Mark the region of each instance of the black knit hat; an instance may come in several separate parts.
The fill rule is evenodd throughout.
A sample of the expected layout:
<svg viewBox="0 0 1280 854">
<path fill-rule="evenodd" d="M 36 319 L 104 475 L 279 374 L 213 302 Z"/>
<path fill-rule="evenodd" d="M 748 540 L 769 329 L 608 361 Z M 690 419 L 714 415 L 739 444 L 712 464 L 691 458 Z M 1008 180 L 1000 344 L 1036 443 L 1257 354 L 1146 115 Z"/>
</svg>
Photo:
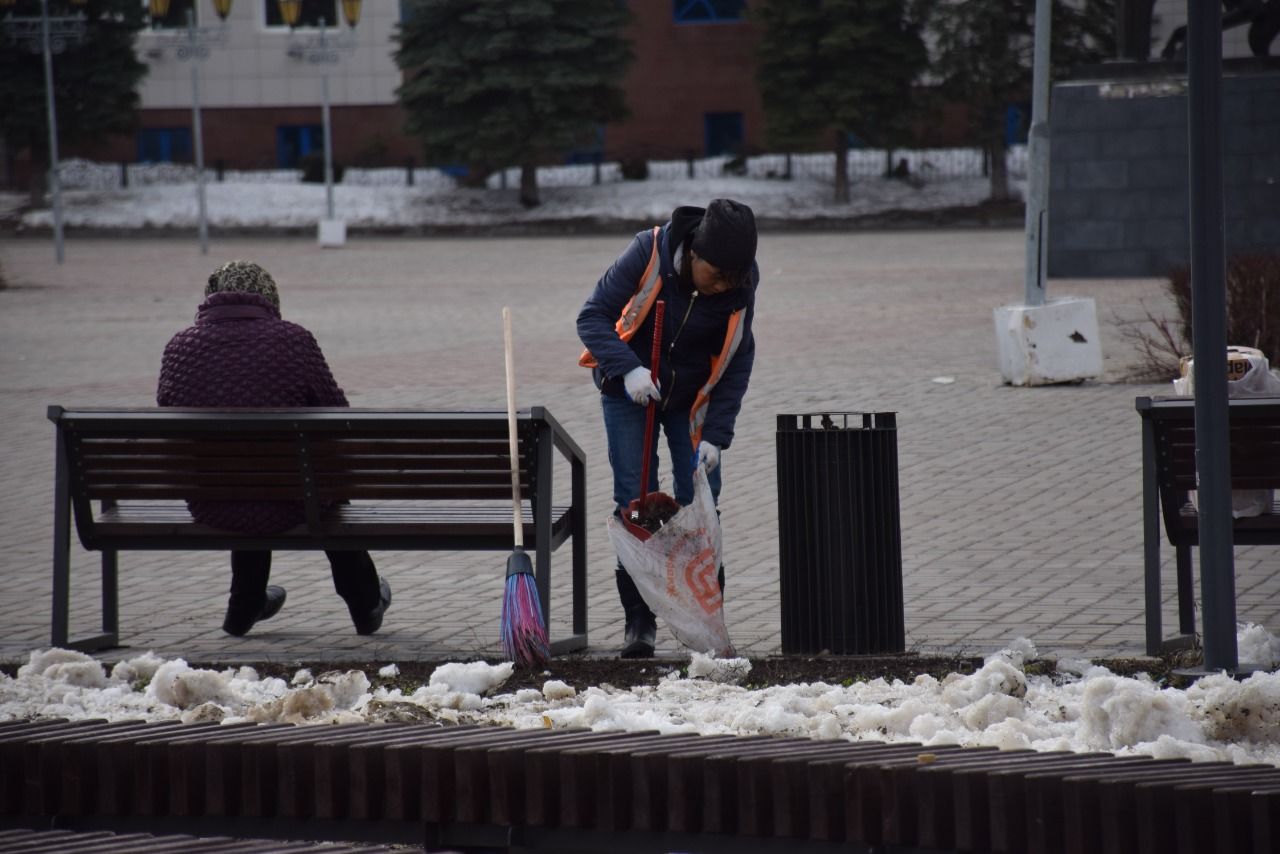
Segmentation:
<svg viewBox="0 0 1280 854">
<path fill-rule="evenodd" d="M 757 235 L 753 211 L 746 205 L 730 199 L 715 199 L 710 202 L 700 223 L 694 231 L 690 248 L 700 257 L 721 270 L 728 277 L 736 283 L 741 283 L 749 272 L 756 253 Z"/>
</svg>

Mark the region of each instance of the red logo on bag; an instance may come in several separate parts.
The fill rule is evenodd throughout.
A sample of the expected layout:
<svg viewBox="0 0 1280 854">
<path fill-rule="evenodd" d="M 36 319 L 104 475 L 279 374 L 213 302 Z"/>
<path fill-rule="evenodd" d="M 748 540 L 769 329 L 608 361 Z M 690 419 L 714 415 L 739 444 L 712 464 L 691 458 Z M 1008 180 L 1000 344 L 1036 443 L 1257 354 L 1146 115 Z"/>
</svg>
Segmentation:
<svg viewBox="0 0 1280 854">
<path fill-rule="evenodd" d="M 696 547 L 707 539 L 705 530 L 700 529 L 682 535 L 668 552 L 667 571 L 667 594 L 673 597 L 678 596 L 677 578 L 692 596 L 697 604 L 708 614 L 714 614 L 723 604 L 718 582 L 714 549 L 707 547 L 689 556 L 690 550 L 688 546 Z M 676 564 L 684 559 L 683 567 Z"/>
</svg>

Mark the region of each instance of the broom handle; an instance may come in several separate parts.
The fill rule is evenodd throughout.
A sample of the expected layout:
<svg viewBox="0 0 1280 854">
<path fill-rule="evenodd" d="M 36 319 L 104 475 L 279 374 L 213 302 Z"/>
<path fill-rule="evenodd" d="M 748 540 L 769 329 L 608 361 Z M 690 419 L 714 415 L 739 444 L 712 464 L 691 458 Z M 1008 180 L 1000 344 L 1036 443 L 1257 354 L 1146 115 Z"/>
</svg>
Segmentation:
<svg viewBox="0 0 1280 854">
<path fill-rule="evenodd" d="M 647 408 L 639 502 L 639 513 L 643 518 L 645 500 L 647 500 L 651 453 L 657 404 L 651 400 Z M 651 353 L 651 378 L 656 386 L 659 376 L 659 364 L 661 356 L 661 336 L 665 305 L 663 300 L 657 300 L 654 309 L 655 322 Z"/>
<path fill-rule="evenodd" d="M 503 307 L 503 315 L 507 409 L 512 492 L 514 540 L 515 549 L 523 549 L 523 526 L 522 521 L 515 397 L 513 351 L 511 312 L 509 307 Z"/>
</svg>

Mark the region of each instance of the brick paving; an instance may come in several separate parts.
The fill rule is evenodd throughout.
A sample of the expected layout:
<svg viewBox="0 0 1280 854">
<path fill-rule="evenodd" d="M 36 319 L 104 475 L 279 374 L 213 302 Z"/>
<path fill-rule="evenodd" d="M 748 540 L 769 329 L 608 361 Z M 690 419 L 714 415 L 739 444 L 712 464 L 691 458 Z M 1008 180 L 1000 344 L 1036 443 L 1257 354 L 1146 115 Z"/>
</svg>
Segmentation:
<svg viewBox="0 0 1280 854">
<path fill-rule="evenodd" d="M 1024 635 L 1049 654 L 1135 655 L 1143 648 L 1139 425 L 1132 398 L 1164 389 L 1120 382 L 1134 357 L 1117 324 L 1166 307 L 1156 280 L 1051 282 L 1050 293 L 1096 298 L 1108 373 L 1102 382 L 1037 390 L 1004 387 L 997 368 L 991 308 L 1021 299 L 1022 236 L 1010 231 L 764 235 L 757 364 L 734 445 L 725 455 L 724 513 L 730 630 L 741 651 L 761 656 L 780 650 L 774 429 L 777 413 L 858 410 L 898 411 L 904 575 L 908 644 L 915 649 L 983 653 Z M 600 273 L 625 245 L 627 235 L 524 239 L 356 239 L 340 251 L 320 251 L 308 240 L 216 240 L 206 258 L 191 239 L 72 239 L 64 267 L 55 266 L 49 241 L 5 238 L 0 259 L 12 287 L 0 293 L 0 409 L 6 433 L 0 480 L 0 660 L 18 660 L 48 643 L 53 449 L 46 405 L 150 405 L 162 347 L 193 316 L 207 272 L 226 258 L 257 259 L 280 283 L 284 314 L 313 330 L 354 406 L 500 410 L 505 405 L 500 308 L 514 306 L 520 405 L 546 405 L 588 452 L 589 475 L 591 652 L 609 655 L 620 638 L 620 619 L 604 522 L 610 489 L 597 401 L 586 373 L 576 366 L 575 312 Z M 286 609 L 241 640 L 219 632 L 228 578 L 225 554 L 135 552 L 121 555 L 121 649 L 103 656 L 111 660 L 148 649 L 194 661 L 400 661 L 495 654 L 504 560 L 498 553 L 377 553 L 374 558 L 395 589 L 395 602 L 379 635 L 355 636 L 321 555 L 277 553 L 272 579 L 290 589 Z M 1280 631 L 1280 552 L 1238 548 L 1238 615 Z M 97 555 L 73 545 L 73 635 L 93 632 L 98 622 Z M 556 558 L 553 634 L 567 633 L 567 551 Z M 1174 625 L 1171 570 L 1166 568 L 1165 626 Z M 678 653 L 668 633 L 660 629 L 660 653 Z"/>
</svg>

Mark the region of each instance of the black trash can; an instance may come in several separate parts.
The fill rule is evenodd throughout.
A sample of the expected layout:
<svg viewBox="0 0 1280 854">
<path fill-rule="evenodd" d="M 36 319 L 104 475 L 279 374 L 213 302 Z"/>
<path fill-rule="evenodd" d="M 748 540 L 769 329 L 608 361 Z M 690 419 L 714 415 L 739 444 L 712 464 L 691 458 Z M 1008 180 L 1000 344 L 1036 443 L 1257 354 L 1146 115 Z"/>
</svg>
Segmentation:
<svg viewBox="0 0 1280 854">
<path fill-rule="evenodd" d="M 781 415 L 777 416 L 777 457 L 782 625 L 783 653 L 875 654 L 905 651 L 896 428 L 896 412 Z"/>
</svg>

